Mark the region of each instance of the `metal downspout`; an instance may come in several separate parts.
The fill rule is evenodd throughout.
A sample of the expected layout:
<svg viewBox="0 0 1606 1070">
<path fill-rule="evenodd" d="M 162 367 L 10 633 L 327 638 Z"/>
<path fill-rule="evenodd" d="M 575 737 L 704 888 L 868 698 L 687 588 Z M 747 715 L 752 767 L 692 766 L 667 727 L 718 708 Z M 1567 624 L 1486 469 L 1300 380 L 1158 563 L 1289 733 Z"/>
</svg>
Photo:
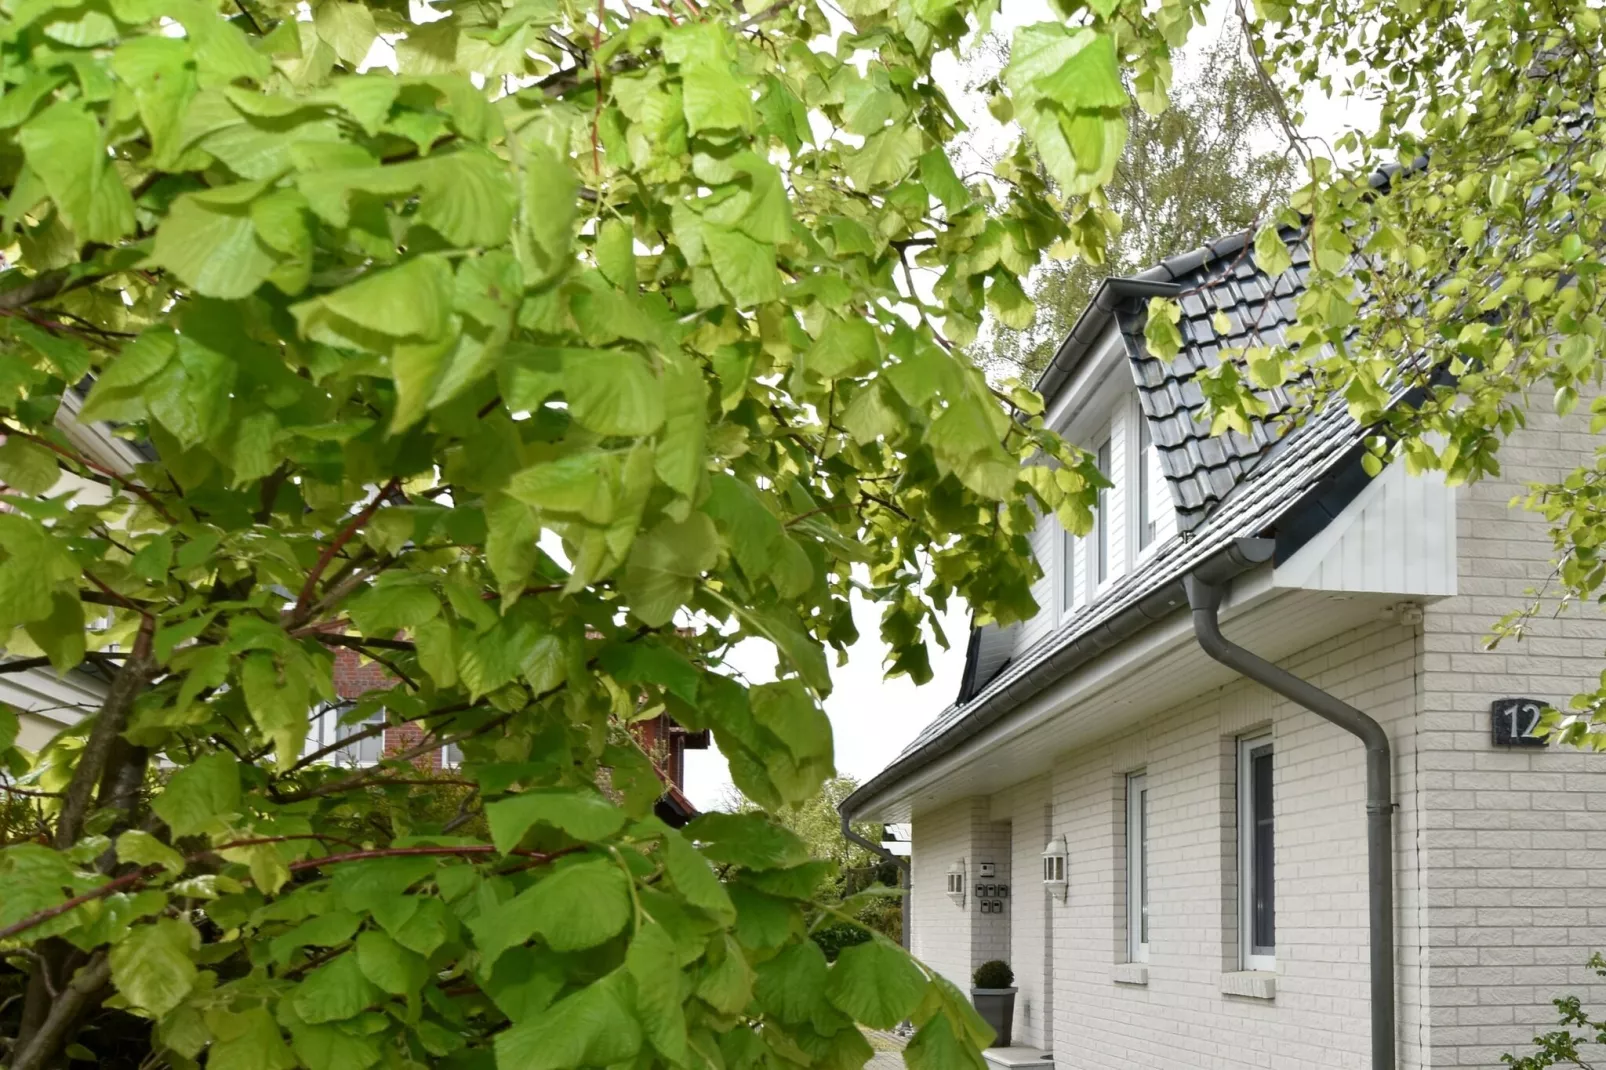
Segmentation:
<svg viewBox="0 0 1606 1070">
<path fill-rule="evenodd" d="M 863 847 L 884 860 L 894 863 L 900 870 L 900 882 L 903 894 L 900 903 L 902 918 L 900 944 L 906 952 L 910 949 L 910 896 L 911 868 L 909 862 L 876 843 L 860 835 L 851 828 L 849 817 L 846 813 L 839 812 L 842 834 L 848 841 Z"/>
<path fill-rule="evenodd" d="M 1226 639 L 1220 631 L 1218 616 L 1223 589 L 1194 573 L 1184 577 L 1197 642 L 1207 655 L 1244 676 L 1263 685 L 1361 739 L 1366 753 L 1368 888 L 1370 935 L 1371 1070 L 1394 1070 L 1396 1049 L 1394 967 L 1393 834 L 1391 784 L 1391 746 L 1386 731 L 1370 716 Z"/>
</svg>

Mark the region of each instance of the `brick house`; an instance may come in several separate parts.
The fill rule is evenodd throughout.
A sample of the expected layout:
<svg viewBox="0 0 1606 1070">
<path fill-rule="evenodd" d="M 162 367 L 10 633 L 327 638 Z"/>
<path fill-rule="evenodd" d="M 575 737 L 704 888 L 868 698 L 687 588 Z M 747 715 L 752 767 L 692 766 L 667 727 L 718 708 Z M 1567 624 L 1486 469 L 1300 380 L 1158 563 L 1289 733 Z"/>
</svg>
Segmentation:
<svg viewBox="0 0 1606 1070">
<path fill-rule="evenodd" d="M 1270 421 L 1246 436 L 1207 437 L 1196 376 L 1220 360 L 1211 318 L 1219 308 L 1232 325 L 1228 348 L 1286 329 L 1308 268 L 1303 248 L 1282 278 L 1258 271 L 1243 234 L 1102 287 L 1040 380 L 1050 424 L 1096 454 L 1112 482 L 1091 535 L 1071 539 L 1047 516 L 1032 537 L 1043 570 L 1034 620 L 973 631 L 960 695 L 901 755 L 842 804 L 851 819 L 912 823 L 913 869 L 909 922 L 914 953 L 963 988 L 980 961 L 1005 957 L 1016 974 L 1015 1049 L 991 1054 L 996 1064 L 1172 1070 L 1494 1067 L 1556 1021 L 1550 999 L 1572 991 L 1599 1008 L 1606 991 L 1583 964 L 1606 939 L 1606 758 L 1525 739 L 1532 701 L 1561 703 L 1598 682 L 1606 626 L 1597 615 L 1541 615 L 1524 642 L 1485 649 L 1489 626 L 1550 574 L 1550 544 L 1542 520 L 1509 505 L 1531 479 L 1552 479 L 1594 451 L 1587 414 L 1561 420 L 1538 404 L 1501 453 L 1503 476 L 1462 488 L 1394 466 L 1369 479 L 1360 465 L 1360 432 L 1340 406 L 1326 406 L 1290 432 Z M 1156 293 L 1181 298 L 1184 351 L 1171 363 L 1152 359 L 1142 343 L 1143 309 Z M 1229 641 L 1266 661 L 1246 661 L 1211 637 L 1216 624 Z M 1272 391 L 1274 412 L 1292 402 Z"/>
<path fill-rule="evenodd" d="M 664 794 L 655 807 L 658 816 L 674 827 L 682 827 L 698 813 L 684 793 L 685 750 L 708 748 L 709 732 L 689 732 L 665 716 L 631 724 L 630 731 L 653 762 L 664 784 Z M 414 722 L 387 726 L 379 736 L 356 740 L 329 756 L 337 764 L 365 765 L 415 748 L 425 736 L 421 727 Z M 341 699 L 353 699 L 367 692 L 390 688 L 396 680 L 380 663 L 363 659 L 355 650 L 339 647 L 334 653 L 334 689 Z M 365 722 L 349 725 L 340 724 L 341 706 L 315 712 L 305 749 L 309 754 L 362 729 L 366 724 L 383 722 L 382 712 Z M 412 761 L 419 767 L 437 771 L 454 767 L 461 758 L 454 745 L 417 755 Z"/>
</svg>

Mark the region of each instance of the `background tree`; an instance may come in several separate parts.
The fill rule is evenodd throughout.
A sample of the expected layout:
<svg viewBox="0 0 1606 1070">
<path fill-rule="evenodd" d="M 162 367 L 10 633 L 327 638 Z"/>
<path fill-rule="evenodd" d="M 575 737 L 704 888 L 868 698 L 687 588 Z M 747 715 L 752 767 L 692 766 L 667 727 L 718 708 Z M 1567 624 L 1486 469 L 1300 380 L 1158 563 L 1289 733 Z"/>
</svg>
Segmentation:
<svg viewBox="0 0 1606 1070">
<path fill-rule="evenodd" d="M 986 3 L 852 1 L 836 25 L 809 1 L 740 9 L 710 0 L 441 5 L 341 0 L 40 0 L 0 10 L 0 482 L 0 626 L 15 670 L 102 664 L 110 676 L 101 706 L 35 753 L 18 749 L 15 715 L 0 711 L 4 791 L 33 803 L 27 840 L 0 849 L 0 1060 L 12 1070 L 58 1068 L 68 1057 L 230 1070 L 474 1067 L 861 1065 L 871 1053 L 855 1026 L 918 1022 L 912 1062 L 978 1069 L 987 1034 L 961 992 L 879 935 L 828 963 L 806 932 L 834 909 L 814 896 L 836 865 L 760 814 L 708 814 L 682 833 L 651 814 L 661 787 L 649 761 L 613 723 L 662 712 L 715 736 L 742 791 L 769 810 L 810 800 L 833 771 L 827 650 L 852 644 L 851 590 L 878 598 L 895 671 L 926 676 L 925 621 L 954 597 L 1004 622 L 1031 614 L 1033 504 L 1085 524 L 1098 475 L 1042 424 L 1029 391 L 999 397 L 951 347 L 970 339 L 987 308 L 1022 308 L 1021 278 L 1049 244 L 1075 238 L 1022 147 L 1007 192 L 960 182 L 944 151 L 956 128 L 931 64 L 981 24 Z M 1064 196 L 1088 200 L 1111 175 L 1124 129 L 1123 61 L 1159 80 L 1198 3 L 1031 28 L 1009 76 Z M 366 769 L 335 768 L 305 744 L 311 709 L 332 699 L 332 650 L 382 658 L 394 680 L 354 698 L 343 718 L 417 724 L 419 744 Z M 144 457 L 130 472 L 85 456 L 68 430 L 77 404 Z M 440 807 L 410 761 L 453 745 L 464 803 Z M 724 662 L 745 637 L 776 649 L 776 682 L 748 688 Z M 58 493 L 63 468 L 96 493 Z"/>
<path fill-rule="evenodd" d="M 859 785 L 851 776 L 834 776 L 826 780 L 817 794 L 797 806 L 778 810 L 772 815 L 776 823 L 796 834 L 808 847 L 812 857 L 831 860 L 836 866 L 815 891 L 815 901 L 830 905 L 853 920 L 830 920 L 812 930 L 811 936 L 833 962 L 842 947 L 867 941 L 877 931 L 896 942 L 902 937 L 902 912 L 898 892 L 901 888 L 901 867 L 842 836 L 839 806 Z M 731 813 L 753 812 L 762 809 L 733 789 L 728 789 L 720 808 Z M 872 842 L 881 842 L 885 826 L 873 823 L 855 823 L 853 831 Z"/>
<path fill-rule="evenodd" d="M 1029 326 L 1019 330 L 995 321 L 967 352 L 992 375 L 1036 380 L 1104 277 L 1132 274 L 1165 258 L 1252 225 L 1270 209 L 1280 207 L 1299 170 L 1293 153 L 1278 140 L 1277 95 L 1248 58 L 1242 31 L 1234 26 L 1187 63 L 1192 73 L 1176 82 L 1167 111 L 1151 116 L 1137 109 L 1131 113 L 1127 146 L 1104 193 L 1121 224 L 1112 229 L 1103 258 L 1047 259 L 1031 277 L 1029 291 L 1037 314 Z M 995 70 L 1007 61 L 1007 48 L 983 49 L 973 62 Z"/>
</svg>

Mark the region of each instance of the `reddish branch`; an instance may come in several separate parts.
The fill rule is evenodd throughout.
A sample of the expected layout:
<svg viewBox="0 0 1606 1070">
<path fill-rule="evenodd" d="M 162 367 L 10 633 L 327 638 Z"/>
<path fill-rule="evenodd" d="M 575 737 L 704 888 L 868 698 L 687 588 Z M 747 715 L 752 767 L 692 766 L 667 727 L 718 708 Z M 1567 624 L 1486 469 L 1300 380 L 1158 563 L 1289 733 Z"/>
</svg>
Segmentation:
<svg viewBox="0 0 1606 1070">
<path fill-rule="evenodd" d="M 113 469 L 101 464 L 37 435 L 7 425 L 3 430 L 5 435 L 16 435 L 52 451 L 74 463 L 105 476 L 126 487 L 153 508 L 164 520 L 174 524 L 179 523 L 149 490 Z"/>
<path fill-rule="evenodd" d="M 489 844 L 448 846 L 429 845 L 365 849 L 293 862 L 287 867 L 292 874 L 334 864 L 382 858 L 415 856 L 464 857 L 505 854 Z M 113 879 L 105 884 L 24 918 L 0 930 L 1 941 L 33 928 L 86 903 L 101 899 L 138 884 L 161 872 L 162 866 L 148 865 Z M 185 865 L 224 850 L 241 847 L 305 839 L 334 839 L 320 836 L 291 835 L 245 839 L 220 844 L 210 850 L 184 857 Z M 538 865 L 583 848 L 570 847 L 554 852 L 516 850 L 504 853 L 527 859 L 529 865 Z M 332 840 L 343 844 L 351 841 Z"/>
<path fill-rule="evenodd" d="M 309 574 L 291 614 L 291 619 L 299 624 L 312 606 L 318 584 L 324 572 L 335 557 L 357 531 L 369 521 L 380 506 L 400 485 L 400 478 L 392 478 L 374 497 L 336 536 L 324 549 Z"/>
<path fill-rule="evenodd" d="M 0 929 L 0 941 L 32 928 L 88 902 L 100 899 L 138 883 L 160 871 L 160 866 L 147 866 L 117 878 L 90 891 L 71 898 L 58 905 L 39 911 L 12 924 Z"/>
</svg>

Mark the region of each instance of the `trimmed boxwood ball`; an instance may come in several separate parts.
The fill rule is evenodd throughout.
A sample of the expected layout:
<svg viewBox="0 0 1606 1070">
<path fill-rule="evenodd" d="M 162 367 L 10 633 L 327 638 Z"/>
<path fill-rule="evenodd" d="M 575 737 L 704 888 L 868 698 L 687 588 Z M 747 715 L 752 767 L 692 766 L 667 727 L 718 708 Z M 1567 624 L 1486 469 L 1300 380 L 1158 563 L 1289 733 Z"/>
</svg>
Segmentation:
<svg viewBox="0 0 1606 1070">
<path fill-rule="evenodd" d="M 1014 976 L 1009 964 L 1001 960 L 990 960 L 980 965 L 973 973 L 973 986 L 982 989 L 1000 989 L 1013 986 Z"/>
</svg>

